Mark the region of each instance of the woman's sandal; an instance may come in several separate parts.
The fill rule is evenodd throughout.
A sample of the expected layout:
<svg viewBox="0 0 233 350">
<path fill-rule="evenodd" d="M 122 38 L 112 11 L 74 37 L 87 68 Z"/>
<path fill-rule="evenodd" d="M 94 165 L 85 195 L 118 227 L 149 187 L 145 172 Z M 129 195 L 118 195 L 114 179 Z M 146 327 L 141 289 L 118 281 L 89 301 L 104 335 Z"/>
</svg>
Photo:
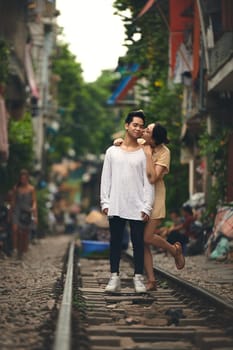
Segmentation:
<svg viewBox="0 0 233 350">
<path fill-rule="evenodd" d="M 156 291 L 157 289 L 157 283 L 154 279 L 153 281 L 148 281 L 146 286 L 146 290 L 149 291 Z"/>
<path fill-rule="evenodd" d="M 174 257 L 176 266 L 178 270 L 183 269 L 185 265 L 185 259 L 182 252 L 182 247 L 180 242 L 176 242 L 175 244 L 174 242 L 174 246 L 176 250 L 175 256 Z"/>
</svg>

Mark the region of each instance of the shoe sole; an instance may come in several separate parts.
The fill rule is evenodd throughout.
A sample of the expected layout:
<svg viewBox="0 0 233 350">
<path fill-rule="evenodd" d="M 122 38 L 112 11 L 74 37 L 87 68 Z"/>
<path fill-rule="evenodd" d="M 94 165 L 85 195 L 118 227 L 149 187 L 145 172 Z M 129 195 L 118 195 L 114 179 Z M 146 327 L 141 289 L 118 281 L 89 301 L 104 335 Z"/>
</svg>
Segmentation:
<svg viewBox="0 0 233 350">
<path fill-rule="evenodd" d="M 119 290 L 111 291 L 107 290 L 103 291 L 108 294 L 116 294 L 121 292 L 120 288 Z"/>
<path fill-rule="evenodd" d="M 117 293 L 121 292 L 121 286 L 118 286 L 120 287 L 116 287 L 118 288 L 114 290 L 106 290 L 105 288 L 105 292 L 108 293 Z"/>
</svg>

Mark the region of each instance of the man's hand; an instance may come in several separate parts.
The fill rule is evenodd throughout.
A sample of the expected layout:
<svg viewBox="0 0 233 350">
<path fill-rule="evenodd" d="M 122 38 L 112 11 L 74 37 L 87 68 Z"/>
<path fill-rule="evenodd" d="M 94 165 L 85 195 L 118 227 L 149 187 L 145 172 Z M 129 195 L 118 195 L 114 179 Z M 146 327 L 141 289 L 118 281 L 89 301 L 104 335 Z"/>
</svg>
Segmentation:
<svg viewBox="0 0 233 350">
<path fill-rule="evenodd" d="M 147 213 L 141 212 L 142 216 L 142 218 L 143 222 L 147 222 L 149 219 L 149 215 L 145 214 Z"/>
<path fill-rule="evenodd" d="M 137 142 L 139 145 L 143 145 L 146 144 L 146 140 L 142 138 L 138 138 L 137 141 Z"/>
<path fill-rule="evenodd" d="M 173 224 L 172 226 L 168 227 L 167 230 L 167 234 L 168 234 L 173 231 L 175 227 L 174 226 Z"/>
<path fill-rule="evenodd" d="M 113 145 L 118 146 L 120 146 L 123 142 L 123 138 L 118 138 L 114 140 Z"/>
<path fill-rule="evenodd" d="M 108 215 L 108 208 L 104 208 L 106 209 L 103 209 L 103 213 L 106 215 Z"/>
</svg>

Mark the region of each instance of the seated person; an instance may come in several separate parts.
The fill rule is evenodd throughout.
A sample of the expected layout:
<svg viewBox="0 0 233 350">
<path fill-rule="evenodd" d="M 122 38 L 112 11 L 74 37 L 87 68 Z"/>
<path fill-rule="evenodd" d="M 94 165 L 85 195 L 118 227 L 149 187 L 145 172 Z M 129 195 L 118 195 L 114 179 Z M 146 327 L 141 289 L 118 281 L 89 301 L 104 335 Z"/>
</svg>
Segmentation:
<svg viewBox="0 0 233 350">
<path fill-rule="evenodd" d="M 195 220 L 195 217 L 192 210 L 191 206 L 187 205 L 186 205 L 181 208 L 182 216 L 182 218 L 179 217 L 179 212 L 174 210 L 172 214 L 174 225 L 167 230 L 167 241 L 172 244 L 178 240 L 181 244 L 184 252 L 185 248 L 185 247 L 189 240 L 192 236 L 191 226 Z"/>
<path fill-rule="evenodd" d="M 183 221 L 181 217 L 180 218 L 180 213 L 178 209 L 176 208 L 169 210 L 170 221 L 169 221 L 167 226 L 164 226 L 158 229 L 158 232 L 155 232 L 161 235 L 163 237 L 167 239 L 168 234 L 173 231 L 174 231 L 178 224 L 179 226 Z"/>
</svg>

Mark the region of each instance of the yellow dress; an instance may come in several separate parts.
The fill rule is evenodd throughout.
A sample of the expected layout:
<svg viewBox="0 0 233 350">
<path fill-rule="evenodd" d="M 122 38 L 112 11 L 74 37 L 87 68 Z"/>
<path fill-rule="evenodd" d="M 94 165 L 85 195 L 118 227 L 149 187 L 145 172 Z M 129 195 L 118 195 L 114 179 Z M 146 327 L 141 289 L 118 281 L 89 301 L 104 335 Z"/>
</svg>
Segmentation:
<svg viewBox="0 0 233 350">
<path fill-rule="evenodd" d="M 165 180 L 161 179 L 156 182 L 154 186 L 155 188 L 155 199 L 153 207 L 150 218 L 153 219 L 160 219 L 165 218 L 166 214 L 165 199 L 166 201 L 166 190 L 165 186 L 164 181 Z M 152 160 L 154 165 L 159 165 L 165 167 L 165 174 L 169 173 L 170 167 L 170 150 L 163 144 L 160 145 L 155 147 L 152 154 Z"/>
</svg>

